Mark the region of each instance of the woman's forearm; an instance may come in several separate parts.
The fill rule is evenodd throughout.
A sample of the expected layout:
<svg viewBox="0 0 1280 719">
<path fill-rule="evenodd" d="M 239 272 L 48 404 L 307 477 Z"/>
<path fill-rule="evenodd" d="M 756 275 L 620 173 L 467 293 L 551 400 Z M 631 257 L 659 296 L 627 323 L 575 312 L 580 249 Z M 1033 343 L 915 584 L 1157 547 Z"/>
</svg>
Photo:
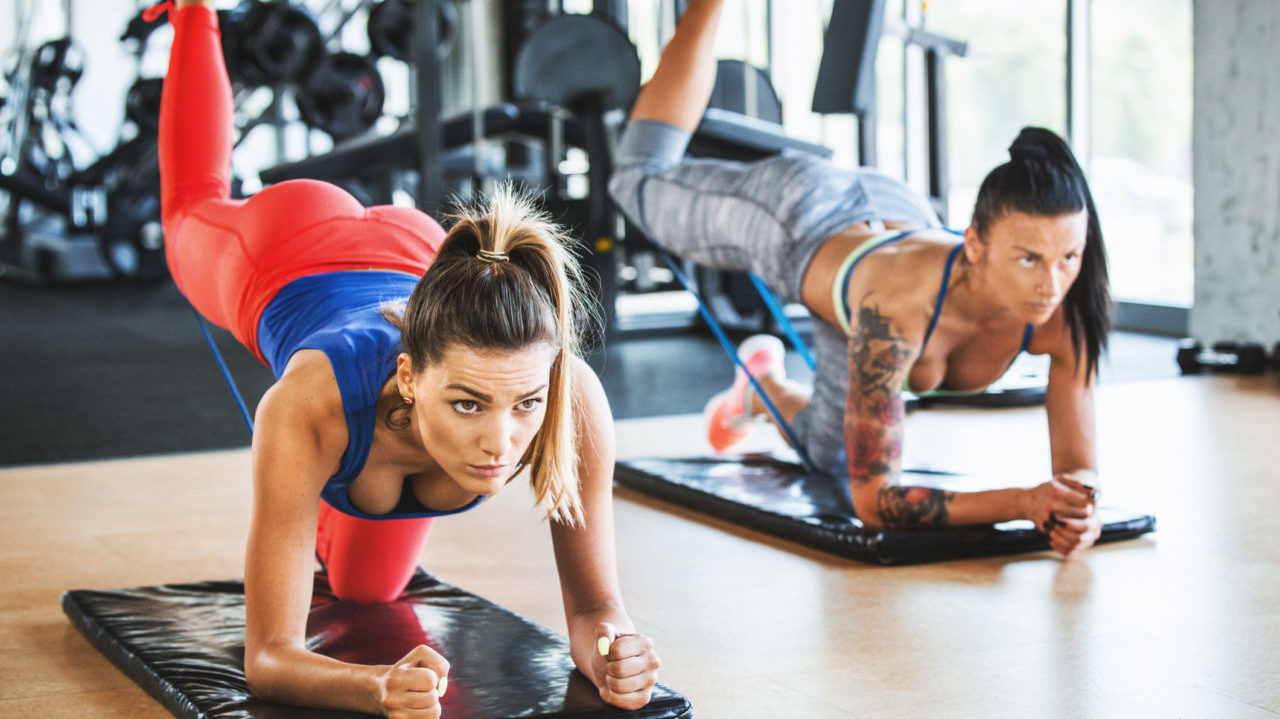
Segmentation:
<svg viewBox="0 0 1280 719">
<path fill-rule="evenodd" d="M 383 713 L 378 697 L 378 678 L 385 674 L 389 667 L 346 663 L 294 646 L 281 646 L 261 649 L 245 656 L 245 674 L 252 694 L 258 698 L 291 705 L 379 714 Z"/>
<path fill-rule="evenodd" d="M 931 487 L 890 485 L 881 487 L 874 493 L 875 507 L 857 511 L 859 518 L 866 526 L 892 528 L 920 528 L 959 525 L 990 524 L 1029 517 L 1026 502 L 1027 490 L 1015 488 L 973 492 L 954 492 Z M 865 491 L 854 495 L 857 507 L 860 493 L 866 500 L 873 498 Z"/>
</svg>

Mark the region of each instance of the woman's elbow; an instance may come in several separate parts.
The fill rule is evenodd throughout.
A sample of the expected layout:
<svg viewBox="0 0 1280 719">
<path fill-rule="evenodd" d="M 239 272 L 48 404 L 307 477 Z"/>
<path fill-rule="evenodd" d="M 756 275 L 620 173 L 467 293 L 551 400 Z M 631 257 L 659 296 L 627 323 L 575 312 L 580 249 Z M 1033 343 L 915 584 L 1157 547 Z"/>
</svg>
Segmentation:
<svg viewBox="0 0 1280 719">
<path fill-rule="evenodd" d="M 854 513 L 865 529 L 881 529 L 886 528 L 886 523 L 879 512 L 879 495 L 878 491 L 862 492 L 854 491 L 852 495 Z"/>
<path fill-rule="evenodd" d="M 887 527 L 879 514 L 873 511 L 860 511 L 855 514 L 865 529 L 883 529 Z"/>
<path fill-rule="evenodd" d="M 273 651 L 267 648 L 252 649 L 247 646 L 244 657 L 244 669 L 245 679 L 251 695 L 260 699 L 271 700 L 275 691 L 279 684 L 280 671 L 282 664 L 278 651 Z"/>
</svg>

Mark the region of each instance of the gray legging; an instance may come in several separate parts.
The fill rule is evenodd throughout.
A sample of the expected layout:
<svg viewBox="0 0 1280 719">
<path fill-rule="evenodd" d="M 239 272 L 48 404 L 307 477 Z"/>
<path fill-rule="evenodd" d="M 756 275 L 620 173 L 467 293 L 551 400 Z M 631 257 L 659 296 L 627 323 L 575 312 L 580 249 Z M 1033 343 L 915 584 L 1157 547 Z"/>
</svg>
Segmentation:
<svg viewBox="0 0 1280 719">
<path fill-rule="evenodd" d="M 784 302 L 800 301 L 803 276 L 813 256 L 826 240 L 851 224 L 870 221 L 901 222 L 924 228 L 941 226 L 936 215 L 922 198 L 901 182 L 870 169 L 844 170 L 811 156 L 777 156 L 750 163 L 684 158 L 689 135 L 672 125 L 651 120 L 633 120 L 622 135 L 609 188 L 616 203 L 654 242 L 680 256 L 709 267 L 734 271 L 750 271 L 761 277 Z M 794 420 L 793 428 L 812 460 L 821 468 L 836 474 L 846 474 L 842 429 L 848 378 L 847 337 L 840 329 L 814 317 L 814 353 L 817 363 L 812 402 Z"/>
</svg>

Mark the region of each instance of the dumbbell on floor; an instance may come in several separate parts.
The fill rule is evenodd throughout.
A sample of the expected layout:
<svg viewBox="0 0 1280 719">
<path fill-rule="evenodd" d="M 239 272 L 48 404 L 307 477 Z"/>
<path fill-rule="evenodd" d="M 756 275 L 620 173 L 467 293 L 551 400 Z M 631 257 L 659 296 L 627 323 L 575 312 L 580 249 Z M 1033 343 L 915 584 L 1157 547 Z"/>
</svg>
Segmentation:
<svg viewBox="0 0 1280 719">
<path fill-rule="evenodd" d="M 1182 374 L 1197 374 L 1206 370 L 1229 372 L 1241 374 L 1259 374 L 1265 372 L 1269 366 L 1275 367 L 1280 356 L 1280 344 L 1277 345 L 1276 351 L 1270 359 L 1262 344 L 1252 343 L 1218 342 L 1207 349 L 1200 343 L 1193 340 L 1184 340 L 1180 345 L 1176 358 Z"/>
</svg>

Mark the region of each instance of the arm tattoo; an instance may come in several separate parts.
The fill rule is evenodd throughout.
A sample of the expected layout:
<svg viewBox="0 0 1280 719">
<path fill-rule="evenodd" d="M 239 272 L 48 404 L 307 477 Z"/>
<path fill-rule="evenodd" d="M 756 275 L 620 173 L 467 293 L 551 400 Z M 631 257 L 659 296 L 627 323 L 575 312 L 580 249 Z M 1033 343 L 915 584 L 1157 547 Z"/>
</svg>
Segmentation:
<svg viewBox="0 0 1280 719">
<path fill-rule="evenodd" d="M 942 526 L 948 524 L 949 506 L 956 493 L 933 488 L 917 486 L 913 487 L 885 486 L 878 492 L 877 511 L 886 526 L 898 528 L 908 528 Z"/>
<path fill-rule="evenodd" d="M 851 378 L 845 407 L 844 432 L 851 482 L 864 484 L 896 474 L 901 452 L 902 423 L 905 413 L 901 393 L 902 380 L 912 353 L 910 345 L 902 338 L 894 335 L 888 318 L 881 314 L 878 307 L 864 303 L 859 310 L 849 346 Z"/>
<path fill-rule="evenodd" d="M 895 334 L 888 317 L 881 313 L 878 306 L 865 302 L 860 306 L 850 341 L 850 360 L 851 378 L 845 411 L 844 430 L 850 479 L 854 486 L 880 484 L 876 510 L 884 524 L 891 527 L 931 526 L 946 523 L 949 503 L 955 494 L 926 488 L 905 488 L 897 486 L 902 448 L 903 421 L 905 414 L 901 389 L 915 351 L 906 339 Z"/>
</svg>

